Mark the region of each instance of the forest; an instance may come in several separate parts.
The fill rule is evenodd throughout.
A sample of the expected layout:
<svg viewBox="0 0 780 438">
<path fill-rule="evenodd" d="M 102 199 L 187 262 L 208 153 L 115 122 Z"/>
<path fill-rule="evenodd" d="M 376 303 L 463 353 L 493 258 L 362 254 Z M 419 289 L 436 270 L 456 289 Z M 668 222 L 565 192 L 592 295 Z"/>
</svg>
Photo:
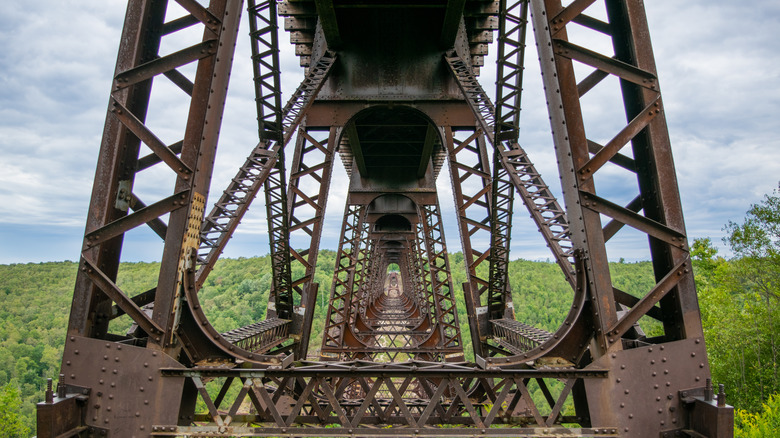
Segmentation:
<svg viewBox="0 0 780 438">
<path fill-rule="evenodd" d="M 734 255 L 727 259 L 721 256 L 710 238 L 693 239 L 691 250 L 708 353 L 714 384 L 725 383 L 729 404 L 736 407 L 736 437 L 769 437 L 780 429 L 780 247 L 780 193 L 775 191 L 749 209 L 743 221 L 726 223 L 724 242 Z M 76 272 L 78 264 L 70 261 L 31 264 L 0 265 L 0 296 L 4 300 L 0 312 L 0 437 L 29 437 L 35 434 L 35 404 L 42 399 L 47 377 L 57 379 Z M 270 258 L 260 257 L 219 260 L 200 293 L 201 302 L 215 328 L 223 332 L 264 318 L 270 286 Z M 572 292 L 555 263 L 514 259 L 510 264 L 509 275 L 518 320 L 548 331 L 556 330 L 571 306 Z M 321 250 L 315 280 L 321 284 L 309 353 L 319 348 L 335 259 L 335 251 Z M 612 262 L 610 268 L 614 283 L 623 290 L 640 292 L 650 290 L 654 283 L 651 262 L 624 263 Z M 158 263 L 124 263 L 116 283 L 125 291 L 145 291 L 154 285 L 159 267 Z M 460 285 L 466 280 L 462 253 L 452 253 L 450 257 L 465 351 L 471 351 Z M 649 335 L 655 328 L 650 324 L 642 327 Z M 129 321 L 117 320 L 119 325 L 129 325 Z"/>
</svg>

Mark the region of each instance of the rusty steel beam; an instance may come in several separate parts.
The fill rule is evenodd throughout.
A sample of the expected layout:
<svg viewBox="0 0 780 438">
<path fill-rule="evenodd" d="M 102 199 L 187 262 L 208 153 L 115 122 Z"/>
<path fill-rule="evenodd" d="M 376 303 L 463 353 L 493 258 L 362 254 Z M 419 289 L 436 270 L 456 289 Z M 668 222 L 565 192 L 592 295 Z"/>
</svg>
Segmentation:
<svg viewBox="0 0 780 438">
<path fill-rule="evenodd" d="M 503 436 L 538 437 L 569 436 L 610 437 L 620 436 L 616 427 L 588 428 L 573 428 L 562 426 L 574 418 L 560 415 L 564 400 L 577 382 L 605 379 L 608 373 L 606 369 L 580 370 L 485 370 L 463 363 L 441 364 L 437 362 L 416 361 L 383 365 L 381 377 L 376 377 L 376 365 L 362 361 L 332 364 L 310 362 L 292 370 L 197 370 L 163 369 L 163 379 L 185 379 L 200 389 L 206 379 L 225 377 L 222 394 L 231 386 L 243 388 L 235 397 L 215 399 L 204 389 L 198 391 L 209 412 L 196 416 L 195 421 L 213 424 L 210 428 L 162 424 L 153 431 L 152 436 L 191 436 L 218 432 L 218 427 L 229 428 L 234 436 L 315 436 L 342 436 L 353 434 L 363 436 L 406 436 L 411 426 L 417 436 Z M 538 406 L 530 397 L 527 383 L 532 379 L 546 388 L 546 381 L 559 379 L 566 382 L 563 392 Z M 297 381 L 301 386 L 282 385 L 270 388 L 263 383 L 265 379 L 282 382 Z M 338 399 L 352 393 L 360 398 L 354 405 L 342 405 Z M 473 401 L 469 395 L 483 392 L 489 394 L 484 401 Z M 308 423 L 328 423 L 328 428 L 311 429 Z M 245 427 L 241 424 L 264 423 L 262 428 Z M 505 427 L 513 422 L 525 423 L 525 427 Z M 250 413 L 242 404 L 250 404 L 255 412 Z M 438 427 L 443 423 L 450 423 L 448 428 Z M 290 400 L 295 402 L 290 410 Z"/>
<path fill-rule="evenodd" d="M 135 175 L 135 166 L 140 148 L 140 142 L 118 119 L 114 118 L 110 108 L 106 118 L 87 220 L 85 235 L 125 216 L 127 212 L 121 204 L 115 209 L 120 184 L 131 189 Z M 164 5 L 146 2 L 135 4 L 128 8 L 123 31 L 123 41 L 129 42 L 120 46 L 114 76 L 157 58 L 163 23 L 162 12 Z M 106 336 L 109 321 L 95 318 L 96 311 L 109 305 L 108 298 L 102 295 L 86 274 L 81 273 L 77 275 L 68 328 L 68 333 L 89 336 Z M 84 255 L 95 262 L 111 280 L 116 280 L 123 241 L 121 235 L 87 250 Z M 138 118 L 144 120 L 151 93 L 151 80 L 119 90 L 110 101 L 119 101 L 132 110 Z"/>
<path fill-rule="evenodd" d="M 489 284 L 487 302 L 488 315 L 490 319 L 505 318 L 514 318 L 511 286 L 508 279 L 509 269 L 510 245 L 515 188 L 506 167 L 501 165 L 502 155 L 500 149 L 494 148 L 493 155 L 493 175 L 491 187 L 491 233 L 489 273 Z"/>
<path fill-rule="evenodd" d="M 584 14 L 571 12 L 557 4 L 536 2 L 534 6 L 537 19 L 541 19 L 543 11 L 552 12 L 560 21 L 536 24 L 550 26 L 548 32 L 537 32 L 541 58 L 553 60 L 543 63 L 543 70 L 553 75 L 547 86 L 562 90 L 559 96 L 551 96 L 550 106 L 559 105 L 561 110 L 550 111 L 554 126 L 556 121 L 563 129 L 554 128 L 556 144 L 561 152 L 572 156 L 561 165 L 561 175 L 578 190 L 565 190 L 570 217 L 583 217 L 582 222 L 572 226 L 578 233 L 574 240 L 586 242 L 594 268 L 606 264 L 605 239 L 598 215 L 603 214 L 648 234 L 650 238 L 650 250 L 658 281 L 663 278 L 677 265 L 687 257 L 687 246 L 675 178 L 667 178 L 667 170 L 673 169 L 666 126 L 642 7 L 630 2 L 607 2 L 616 57 L 595 52 L 568 40 L 565 28 L 570 18 Z M 624 99 L 627 124 L 607 145 L 592 155 L 580 113 L 578 85 L 573 73 L 574 61 L 619 78 Z M 623 208 L 597 195 L 593 181 L 602 167 L 629 143 L 636 159 L 641 157 L 643 165 L 636 170 L 639 194 L 642 200 L 642 214 L 636 213 L 638 205 Z M 664 302 L 665 324 L 668 340 L 699 336 L 701 331 L 697 307 L 685 308 L 690 302 L 684 295 L 695 295 L 690 271 L 686 278 Z M 597 298 L 598 326 L 606 330 L 616 323 L 613 288 L 607 270 L 597 268 L 601 274 L 594 277 L 594 291 Z M 603 349 L 615 343 L 617 339 L 604 331 L 598 338 Z M 572 165 L 576 172 L 563 169 L 568 165 Z M 585 235 L 580 235 L 579 229 L 585 230 Z M 552 45 L 542 47 L 549 40 Z"/>
<path fill-rule="evenodd" d="M 363 225 L 364 207 L 360 205 L 353 205 L 347 204 L 345 210 L 336 264 L 323 334 L 321 351 L 324 355 L 332 348 L 335 354 L 346 343 L 345 336 L 348 329 L 347 323 L 353 310 L 351 304 L 353 299 L 355 270 L 360 246 L 361 229 Z"/>
<path fill-rule="evenodd" d="M 448 153 L 448 160 L 456 207 L 458 214 L 459 227 L 469 287 L 468 293 L 473 298 L 466 303 L 469 308 L 468 313 L 475 315 L 479 321 L 487 317 L 487 298 L 489 294 L 490 278 L 478 272 L 485 272 L 480 266 L 490 265 L 491 247 L 485 247 L 485 243 L 492 244 L 492 208 L 493 200 L 491 194 L 492 183 L 491 179 L 492 175 L 485 138 L 481 130 L 477 128 L 460 133 L 461 139 L 456 139 L 455 134 L 451 128 L 445 128 L 445 141 Z M 484 333 L 479 329 L 488 325 L 484 323 L 475 325 L 472 338 L 472 345 L 477 355 L 483 356 L 487 354 L 482 345 L 489 333 Z M 475 248 L 474 243 L 481 241 L 485 242 L 482 247 Z"/>
<path fill-rule="evenodd" d="M 289 123 L 283 124 L 283 138 L 281 142 L 261 141 L 255 147 L 205 219 L 201 232 L 201 247 L 199 251 L 198 271 L 196 279 L 198 290 L 206 279 L 239 223 L 279 159 L 279 152 L 291 139 L 306 110 L 310 107 L 314 98 L 319 91 L 328 75 L 335 60 L 333 56 L 322 57 L 320 65 L 312 69 L 285 106 L 282 119 Z"/>
<path fill-rule="evenodd" d="M 471 317 L 475 322 L 472 332 L 481 342 L 473 340 L 476 354 L 483 356 L 494 351 L 487 342 L 491 325 L 486 321 L 506 317 L 513 318 L 511 294 L 507 279 L 508 248 L 511 225 L 512 185 L 516 189 L 569 282 L 574 287 L 573 263 L 568 226 L 565 213 L 517 142 L 506 141 L 506 146 L 495 140 L 497 126 L 495 122 L 496 111 L 490 99 L 462 58 L 451 51 L 445 57 L 451 72 L 474 114 L 480 131 L 484 133 L 493 148 L 494 172 L 492 182 L 485 182 L 484 192 L 491 185 L 491 203 L 483 203 L 489 214 L 482 222 L 471 221 L 472 224 L 482 223 L 484 228 L 489 222 L 491 241 L 488 282 L 469 283 L 467 303 Z M 462 211 L 471 206 L 471 202 L 462 202 L 462 190 L 458 186 L 466 177 L 453 178 L 457 203 Z M 513 99 L 504 98 L 503 107 L 515 110 L 512 120 L 518 120 L 520 95 L 516 95 Z M 464 244 L 464 255 L 470 254 L 470 237 L 462 237 Z M 484 293 L 488 297 L 483 308 L 481 297 Z M 471 237 L 475 229 L 461 235 Z M 485 260 L 477 258 L 475 265 Z M 505 121 L 502 129 L 509 125 Z M 485 163 L 480 167 L 489 168 Z"/>
<path fill-rule="evenodd" d="M 340 131 L 335 127 L 324 131 L 302 127 L 299 131 L 292 162 L 288 196 L 289 234 L 299 242 L 308 242 L 308 246 L 298 249 L 290 248 L 292 267 L 303 266 L 302 276 L 292 278 L 292 286 L 296 294 L 300 298 L 293 316 L 294 323 L 292 332 L 300 338 L 296 348 L 296 358 L 305 359 L 307 354 L 316 298 L 319 285 L 314 280 L 314 274 L 317 262 L 327 199 L 329 192 L 337 139 Z"/>
<path fill-rule="evenodd" d="M 448 255 L 443 232 L 442 220 L 438 203 L 420 206 L 421 225 L 420 230 L 427 254 L 428 266 L 430 273 L 437 323 L 441 336 L 439 343 L 442 349 L 448 349 L 455 350 L 445 356 L 446 361 L 453 361 L 462 360 L 463 356 L 460 332 Z"/>
<path fill-rule="evenodd" d="M 251 52 L 254 77 L 255 98 L 256 102 L 259 138 L 261 142 L 281 141 L 284 133 L 282 123 L 283 114 L 281 88 L 281 71 L 279 59 L 278 28 L 277 3 L 271 0 L 248 0 L 247 4 L 250 32 Z"/>
<path fill-rule="evenodd" d="M 500 0 L 499 15 L 498 44 L 496 82 L 496 97 L 494 137 L 498 143 L 508 140 L 513 142 L 518 140 L 520 127 L 519 120 L 524 68 L 529 4 L 529 0 Z"/>
</svg>

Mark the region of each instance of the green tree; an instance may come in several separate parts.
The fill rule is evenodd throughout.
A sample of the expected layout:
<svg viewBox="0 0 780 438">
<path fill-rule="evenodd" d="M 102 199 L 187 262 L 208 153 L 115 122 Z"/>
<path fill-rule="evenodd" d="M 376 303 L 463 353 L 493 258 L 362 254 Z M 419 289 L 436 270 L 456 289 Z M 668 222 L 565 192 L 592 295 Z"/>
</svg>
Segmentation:
<svg viewBox="0 0 780 438">
<path fill-rule="evenodd" d="M 769 398 L 767 402 L 763 404 L 762 411 L 754 414 L 738 408 L 735 412 L 735 432 L 734 436 L 738 438 L 761 438 L 777 436 L 780 430 L 780 394 L 775 394 Z"/>
<path fill-rule="evenodd" d="M 780 191 L 774 190 L 772 195 L 766 195 L 760 203 L 751 205 L 742 224 L 729 221 L 725 228 L 729 234 L 723 239 L 736 254 L 740 262 L 738 275 L 741 281 L 744 281 L 753 290 L 776 302 L 780 297 Z"/>
<path fill-rule="evenodd" d="M 780 314 L 779 304 L 780 296 L 780 192 L 775 189 L 771 195 L 766 195 L 762 201 L 751 206 L 742 224 L 729 222 L 724 229 L 729 233 L 725 239 L 737 257 L 732 264 L 733 279 L 744 289 L 745 308 L 751 313 L 755 340 L 756 364 L 763 372 L 758 373 L 757 389 L 763 402 L 769 394 L 780 391 L 780 344 L 778 337 Z"/>
<path fill-rule="evenodd" d="M 729 222 L 724 229 L 729 233 L 723 240 L 735 254 L 729 261 L 719 256 L 710 239 L 698 239 L 693 242 L 691 250 L 698 288 L 703 327 L 714 381 L 727 385 L 730 401 L 737 407 L 756 413 L 773 393 L 780 392 L 780 347 L 778 337 L 780 317 L 778 283 L 780 267 L 780 195 L 775 191 L 759 203 L 751 206 L 742 223 Z"/>
<path fill-rule="evenodd" d="M 11 383 L 7 383 L 0 391 L 0 436 L 10 438 L 25 438 L 29 436 L 29 430 L 24 424 L 23 418 L 21 414 L 21 403 L 22 405 L 21 393 L 18 387 Z"/>
</svg>

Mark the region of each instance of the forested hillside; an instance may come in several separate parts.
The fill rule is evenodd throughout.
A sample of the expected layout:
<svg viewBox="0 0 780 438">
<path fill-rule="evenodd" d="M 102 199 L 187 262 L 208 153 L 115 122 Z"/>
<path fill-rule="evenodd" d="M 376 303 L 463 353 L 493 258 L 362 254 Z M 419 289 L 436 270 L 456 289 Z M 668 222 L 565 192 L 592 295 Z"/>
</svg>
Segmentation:
<svg viewBox="0 0 780 438">
<path fill-rule="evenodd" d="M 736 255 L 731 261 L 720 257 L 709 239 L 695 240 L 692 250 L 703 321 L 714 383 L 726 383 L 729 403 L 742 410 L 738 416 L 738 436 L 768 436 L 761 431 L 780 429 L 780 397 L 771 397 L 780 391 L 780 305 L 780 196 L 776 192 L 749 211 L 743 223 L 728 223 L 728 243 Z M 0 437 L 31 436 L 34 432 L 35 403 L 42 400 L 46 377 L 57 378 L 77 267 L 77 263 L 67 261 L 35 264 L 0 265 L 0 371 Z M 216 330 L 225 331 L 264 318 L 270 286 L 270 258 L 262 257 L 220 260 L 201 291 L 201 302 Z M 517 260 L 510 263 L 509 275 L 518 320 L 549 331 L 557 329 L 571 305 L 572 292 L 554 263 Z M 334 251 L 322 250 L 319 257 L 316 279 L 320 284 L 310 350 L 315 352 L 320 343 L 335 260 Z M 650 262 L 611 264 L 610 269 L 616 286 L 630 293 L 641 294 L 651 289 L 654 283 Z M 130 263 L 122 265 L 117 284 L 131 295 L 147 290 L 155 285 L 158 263 Z M 471 355 L 471 348 L 460 285 L 466 280 L 462 253 L 451 254 L 451 265 L 466 352 Z M 651 336 L 659 328 L 642 320 L 644 330 Z"/>
</svg>

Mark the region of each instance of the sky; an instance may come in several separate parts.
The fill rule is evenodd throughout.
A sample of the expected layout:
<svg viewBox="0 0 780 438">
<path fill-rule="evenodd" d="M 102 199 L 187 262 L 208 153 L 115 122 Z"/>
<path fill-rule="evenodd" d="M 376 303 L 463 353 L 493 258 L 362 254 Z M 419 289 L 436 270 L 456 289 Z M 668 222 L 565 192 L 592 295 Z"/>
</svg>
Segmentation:
<svg viewBox="0 0 780 438">
<path fill-rule="evenodd" d="M 126 2 L 121 0 L 43 0 L 35 2 L 15 2 L 0 9 L 0 153 L 0 264 L 78 260 Z M 646 6 L 689 238 L 709 237 L 728 255 L 722 243 L 723 227 L 728 221 L 740 221 L 748 207 L 779 186 L 780 174 L 780 48 L 775 35 L 780 26 L 780 1 L 754 0 L 746 4 L 724 0 L 646 0 Z M 220 194 L 257 140 L 246 20 L 244 15 L 232 75 L 211 192 Z M 521 143 L 549 184 L 556 188 L 558 179 L 534 46 L 530 45 L 524 88 Z M 258 199 L 225 251 L 227 257 L 246 257 L 268 253 L 262 199 Z M 518 201 L 510 257 L 541 260 L 551 257 Z M 336 165 L 322 243 L 323 248 L 336 249 L 345 196 L 346 176 L 340 163 Z M 149 123 L 164 140 L 177 141 L 177 99 L 160 81 L 160 99 L 150 110 Z M 158 261 L 161 245 L 151 231 L 139 229 L 129 233 L 122 253 L 125 261 Z M 284 100 L 288 98 L 303 76 L 287 34 L 281 35 Z M 459 251 L 459 242 L 446 172 L 439 183 L 449 251 Z M 641 236 L 627 232 L 609 249 L 611 259 L 646 260 Z M 584 104 L 594 135 L 611 138 L 606 95 Z M 135 189 L 152 199 L 170 195 L 172 185 L 159 182 L 153 170 L 137 182 Z M 625 176 L 614 175 L 603 189 L 618 199 L 634 196 L 621 192 Z M 480 79 L 487 90 L 493 89 L 494 69 L 485 66 Z M 164 43 L 163 52 L 181 47 L 175 39 Z"/>
</svg>

